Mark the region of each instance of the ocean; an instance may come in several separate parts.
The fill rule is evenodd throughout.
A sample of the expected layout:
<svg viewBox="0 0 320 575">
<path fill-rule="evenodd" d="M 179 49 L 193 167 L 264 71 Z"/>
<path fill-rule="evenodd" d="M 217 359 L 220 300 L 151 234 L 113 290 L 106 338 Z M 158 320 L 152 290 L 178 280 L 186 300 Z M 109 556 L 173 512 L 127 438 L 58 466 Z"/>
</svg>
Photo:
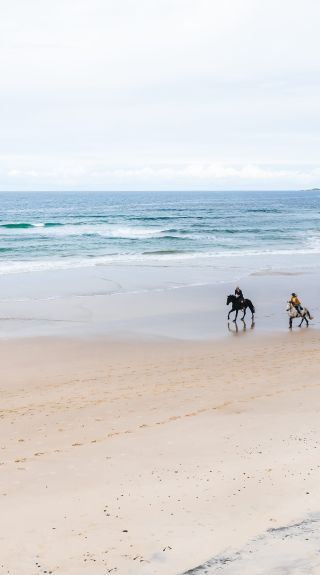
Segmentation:
<svg viewBox="0 0 320 575">
<path fill-rule="evenodd" d="M 0 193 L 0 275 L 40 270 L 67 269 L 115 264 L 180 266 L 191 265 L 199 267 L 223 260 L 228 267 L 228 257 L 249 261 L 252 257 L 258 271 L 262 256 L 264 262 L 276 262 L 276 256 L 281 256 L 293 267 L 297 256 L 312 256 L 315 266 L 320 252 L 320 191 L 302 192 L 169 192 L 129 193 L 94 192 L 82 193 Z"/>
</svg>

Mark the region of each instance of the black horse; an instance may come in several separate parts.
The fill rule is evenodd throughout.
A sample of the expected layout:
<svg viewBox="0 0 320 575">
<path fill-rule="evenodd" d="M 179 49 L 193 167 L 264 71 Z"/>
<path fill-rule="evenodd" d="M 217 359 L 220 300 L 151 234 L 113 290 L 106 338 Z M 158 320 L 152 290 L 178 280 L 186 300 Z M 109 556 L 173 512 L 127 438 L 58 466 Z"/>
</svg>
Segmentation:
<svg viewBox="0 0 320 575">
<path fill-rule="evenodd" d="M 243 315 L 241 319 L 243 320 L 246 314 L 246 310 L 248 306 L 252 314 L 252 319 L 253 319 L 255 312 L 255 308 L 250 299 L 243 299 L 243 304 L 239 297 L 238 299 L 235 295 L 228 295 L 226 305 L 228 305 L 232 302 L 232 309 L 229 311 L 228 316 L 228 321 L 231 313 L 235 311 L 236 313 L 235 317 L 233 321 L 237 321 L 238 312 L 243 309 Z"/>
</svg>

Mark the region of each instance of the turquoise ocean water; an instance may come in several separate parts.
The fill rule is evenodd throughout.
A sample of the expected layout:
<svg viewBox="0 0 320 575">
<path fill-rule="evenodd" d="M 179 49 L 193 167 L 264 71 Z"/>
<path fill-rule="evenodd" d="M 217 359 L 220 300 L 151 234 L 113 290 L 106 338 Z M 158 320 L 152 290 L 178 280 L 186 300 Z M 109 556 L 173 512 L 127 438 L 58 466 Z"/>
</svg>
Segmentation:
<svg viewBox="0 0 320 575">
<path fill-rule="evenodd" d="M 122 263 L 153 265 L 182 265 L 188 263 L 200 266 L 205 262 L 232 257 L 246 258 L 283 255 L 294 265 L 294 256 L 306 254 L 317 257 L 320 253 L 320 191 L 307 192 L 266 192 L 158 193 L 0 193 L 0 274 L 51 269 L 64 269 Z"/>
<path fill-rule="evenodd" d="M 90 334 L 132 334 L 141 336 L 207 339 L 233 334 L 226 324 L 227 311 L 226 297 L 238 283 L 257 309 L 255 330 L 287 330 L 286 302 L 292 291 L 297 292 L 314 317 L 313 327 L 319 324 L 318 287 L 320 283 L 320 192 L 133 193 L 0 193 L 0 337 L 31 335 Z"/>
</svg>

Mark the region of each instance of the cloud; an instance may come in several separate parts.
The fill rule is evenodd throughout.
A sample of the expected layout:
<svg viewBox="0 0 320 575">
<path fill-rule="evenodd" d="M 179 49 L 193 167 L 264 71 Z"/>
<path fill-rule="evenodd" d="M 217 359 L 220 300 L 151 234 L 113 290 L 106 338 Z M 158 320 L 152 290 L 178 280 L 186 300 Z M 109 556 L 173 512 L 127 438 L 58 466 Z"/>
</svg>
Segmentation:
<svg viewBox="0 0 320 575">
<path fill-rule="evenodd" d="M 320 165 L 288 165 L 230 164 L 219 162 L 196 162 L 157 164 L 122 166 L 110 166 L 106 159 L 93 157 L 76 157 L 66 162 L 65 158 L 40 157 L 36 159 L 31 157 L 20 157 L 17 168 L 12 166 L 17 164 L 17 158 L 13 157 L 0 157 L 0 187 L 4 190 L 21 190 L 25 189 L 44 190 L 57 190 L 63 185 L 64 189 L 113 190 L 172 190 L 184 189 L 188 190 L 251 189 L 292 189 L 318 186 L 320 179 Z"/>
</svg>

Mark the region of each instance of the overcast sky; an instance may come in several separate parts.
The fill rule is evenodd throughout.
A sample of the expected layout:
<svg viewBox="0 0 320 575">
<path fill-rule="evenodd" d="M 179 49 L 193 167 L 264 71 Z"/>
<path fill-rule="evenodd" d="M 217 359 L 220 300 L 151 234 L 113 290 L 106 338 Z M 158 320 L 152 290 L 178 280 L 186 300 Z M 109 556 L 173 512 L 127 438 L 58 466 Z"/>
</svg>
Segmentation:
<svg viewBox="0 0 320 575">
<path fill-rule="evenodd" d="M 320 186 L 320 1 L 314 0 L 0 0 L 0 190 L 103 189 L 107 190 L 230 189 L 288 189 Z"/>
</svg>

